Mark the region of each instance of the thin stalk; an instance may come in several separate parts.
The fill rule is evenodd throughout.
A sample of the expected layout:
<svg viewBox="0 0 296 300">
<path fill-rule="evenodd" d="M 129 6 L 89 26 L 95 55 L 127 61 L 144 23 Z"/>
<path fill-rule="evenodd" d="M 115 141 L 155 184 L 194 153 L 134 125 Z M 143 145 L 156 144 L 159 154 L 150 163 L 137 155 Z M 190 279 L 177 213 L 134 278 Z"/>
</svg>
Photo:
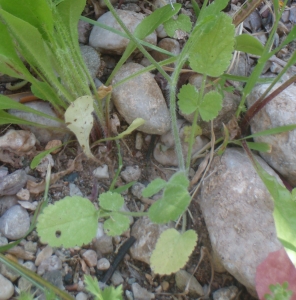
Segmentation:
<svg viewBox="0 0 296 300">
<path fill-rule="evenodd" d="M 126 26 L 119 17 L 116 12 L 113 6 L 109 0 L 104 0 L 106 5 L 116 20 L 128 36 L 130 40 L 132 40 L 145 57 L 150 61 L 169 83 L 170 83 L 170 77 L 153 58 L 147 51 L 137 40 L 133 35 L 133 34 L 129 32 L 128 28 Z M 110 84 L 114 76 L 120 67 L 121 67 L 120 64 L 117 64 L 111 75 L 109 77 L 106 83 L 106 86 Z"/>
<path fill-rule="evenodd" d="M 199 114 L 198 108 L 194 114 L 194 116 L 191 128 L 189 143 L 188 148 L 188 152 L 186 162 L 186 167 L 187 175 L 190 167 L 190 166 L 192 150 L 195 139 L 195 133 L 197 126 L 197 122 Z M 202 100 L 206 84 L 207 75 L 203 74 L 202 82 L 199 93 L 198 99 L 198 103 L 200 104 Z"/>
</svg>

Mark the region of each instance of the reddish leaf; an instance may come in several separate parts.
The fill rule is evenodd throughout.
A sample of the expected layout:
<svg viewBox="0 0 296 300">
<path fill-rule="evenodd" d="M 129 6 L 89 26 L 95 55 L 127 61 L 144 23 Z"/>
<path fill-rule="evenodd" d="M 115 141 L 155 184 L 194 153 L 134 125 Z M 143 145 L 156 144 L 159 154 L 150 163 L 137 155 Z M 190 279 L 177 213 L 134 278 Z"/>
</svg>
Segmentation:
<svg viewBox="0 0 296 300">
<path fill-rule="evenodd" d="M 257 267 L 256 278 L 256 288 L 259 298 L 259 299 L 263 300 L 265 294 L 271 294 L 269 287 L 272 284 L 278 283 L 282 285 L 285 281 L 289 283 L 288 290 L 294 291 L 292 296 L 290 300 L 296 300 L 296 270 L 294 266 L 290 260 L 284 248 L 280 249 L 280 250 L 270 253 L 266 259 Z"/>
</svg>

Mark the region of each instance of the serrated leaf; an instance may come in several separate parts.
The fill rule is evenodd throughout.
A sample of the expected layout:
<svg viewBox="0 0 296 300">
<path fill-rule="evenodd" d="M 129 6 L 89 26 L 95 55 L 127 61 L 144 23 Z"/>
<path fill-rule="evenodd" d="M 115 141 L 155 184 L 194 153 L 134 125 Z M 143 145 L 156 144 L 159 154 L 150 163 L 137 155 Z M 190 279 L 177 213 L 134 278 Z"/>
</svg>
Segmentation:
<svg viewBox="0 0 296 300">
<path fill-rule="evenodd" d="M 102 291 L 99 286 L 98 280 L 89 275 L 85 275 L 84 278 L 84 282 L 86 286 L 85 289 L 92 294 L 97 298 L 100 299 L 101 296 L 102 298 Z"/>
<path fill-rule="evenodd" d="M 263 54 L 264 48 L 264 47 L 260 41 L 254 37 L 248 34 L 242 34 L 235 37 L 236 44 L 235 42 L 235 50 L 240 51 L 251 54 L 260 56 Z"/>
<path fill-rule="evenodd" d="M 201 117 L 204 121 L 208 121 L 212 120 L 217 117 L 217 116 L 219 112 L 222 108 L 222 95 L 215 91 L 211 91 L 204 95 L 204 96 L 199 107 L 199 112 L 201 116 Z"/>
<path fill-rule="evenodd" d="M 103 297 L 104 300 L 123 300 L 122 293 L 123 293 L 122 286 L 123 285 L 119 285 L 119 286 L 115 288 L 115 287 L 110 286 L 105 288 L 102 293 Z"/>
<path fill-rule="evenodd" d="M 128 229 L 130 221 L 128 217 L 119 213 L 114 213 L 116 212 L 112 213 L 109 219 L 107 219 L 104 223 L 104 229 L 106 233 L 110 236 L 115 236 L 120 235 Z"/>
<path fill-rule="evenodd" d="M 110 192 L 102 193 L 99 197 L 99 203 L 102 209 L 113 211 L 118 211 L 122 207 L 124 203 L 124 199 L 120 194 L 111 192 L 109 191 Z"/>
<path fill-rule="evenodd" d="M 90 150 L 89 143 L 89 136 L 93 126 L 93 118 L 92 113 L 94 109 L 93 104 L 93 98 L 89 96 L 83 96 L 78 98 L 73 102 L 69 106 L 65 113 L 65 121 L 69 129 L 74 133 L 78 140 L 80 145 L 87 157 L 91 158 L 97 160 L 92 154 Z"/>
<path fill-rule="evenodd" d="M 189 49 L 189 62 L 192 69 L 199 73 L 214 77 L 221 76 L 227 68 L 232 57 L 232 53 L 234 46 L 234 40 L 235 28 L 230 17 L 222 13 L 219 13 L 214 20 L 211 21 L 199 31 L 195 31 L 195 34 L 190 36 L 190 44 L 193 43 Z"/>
<path fill-rule="evenodd" d="M 179 107 L 184 114 L 190 114 L 194 112 L 198 107 L 198 101 L 199 93 L 195 87 L 191 84 L 187 84 L 182 86 L 179 93 L 178 94 L 178 99 L 179 99 L 178 103 Z"/>
<path fill-rule="evenodd" d="M 185 265 L 194 249 L 197 241 L 197 235 L 194 230 L 189 230 L 181 234 L 176 229 L 172 228 L 163 232 L 160 236 L 157 242 L 155 249 L 152 254 L 150 260 L 151 267 L 154 272 L 161 275 L 168 275 L 172 273 L 176 272 Z"/>
<path fill-rule="evenodd" d="M 209 4 L 208 6 L 201 10 L 200 14 L 199 15 L 198 22 L 199 22 L 206 17 L 212 15 L 216 15 L 224 9 L 228 5 L 229 1 L 227 0 L 216 0 Z"/>
<path fill-rule="evenodd" d="M 154 195 L 164 188 L 167 184 L 168 183 L 164 180 L 160 178 L 156 178 L 149 184 L 148 185 L 142 192 L 142 196 L 147 198 L 152 196 Z"/>
<path fill-rule="evenodd" d="M 180 30 L 187 32 L 190 32 L 192 27 L 192 24 L 190 20 L 189 16 L 188 16 L 184 14 L 180 14 L 177 18 L 174 18 L 174 17 L 163 23 L 164 28 L 169 37 L 173 37 L 175 33 L 175 31 L 179 29 Z"/>
<path fill-rule="evenodd" d="M 47 243 L 53 247 L 58 247 L 62 246 L 66 248 L 77 246 L 81 246 L 84 244 L 88 244 L 94 237 L 96 233 L 98 221 L 95 207 L 89 200 L 78 196 L 71 197 L 66 197 L 52 205 L 47 206 L 43 211 L 43 213 L 39 216 L 37 226 L 37 231 L 40 238 L 43 243 Z"/>
<path fill-rule="evenodd" d="M 170 221 L 174 221 L 185 211 L 189 204 L 191 199 L 187 189 L 180 185 L 169 185 L 164 189 L 163 197 L 152 204 L 148 212 L 148 215 L 151 221 L 160 224 L 166 223 Z"/>
<path fill-rule="evenodd" d="M 189 181 L 187 177 L 183 171 L 178 171 L 180 172 L 177 172 L 172 176 L 168 182 L 168 186 L 174 186 L 178 185 L 181 186 L 186 189 L 189 187 Z"/>
</svg>

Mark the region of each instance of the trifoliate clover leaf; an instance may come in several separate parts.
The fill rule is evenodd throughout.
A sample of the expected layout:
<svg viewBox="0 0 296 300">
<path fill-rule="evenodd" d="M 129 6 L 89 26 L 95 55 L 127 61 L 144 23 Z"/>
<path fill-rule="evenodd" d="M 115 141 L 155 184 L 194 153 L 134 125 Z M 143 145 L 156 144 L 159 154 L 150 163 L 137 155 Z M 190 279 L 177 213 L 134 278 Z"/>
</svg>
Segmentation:
<svg viewBox="0 0 296 300">
<path fill-rule="evenodd" d="M 210 91 L 209 93 L 205 94 L 199 107 L 199 112 L 201 116 L 201 117 L 204 121 L 208 121 L 212 120 L 217 117 L 217 116 L 219 112 L 222 108 L 222 97 L 218 92 L 214 91 Z"/>
<path fill-rule="evenodd" d="M 173 37 L 175 33 L 176 29 L 177 31 L 178 29 L 189 33 L 191 31 L 192 25 L 189 16 L 188 16 L 184 14 L 180 14 L 177 18 L 173 17 L 171 18 L 167 21 L 163 23 L 164 28 L 169 37 Z"/>
<path fill-rule="evenodd" d="M 128 217 L 119 213 L 113 213 L 109 216 L 111 217 L 105 221 L 104 224 L 104 229 L 107 234 L 107 235 L 112 236 L 120 235 L 128 229 L 130 221 Z"/>
<path fill-rule="evenodd" d="M 175 221 L 187 208 L 190 202 L 191 197 L 190 196 L 187 189 L 180 185 L 170 186 L 166 187 L 164 191 L 163 197 L 151 205 L 151 206 L 148 212 L 148 215 L 151 221 L 160 224 L 166 223 L 170 221 Z"/>
<path fill-rule="evenodd" d="M 191 35 L 188 41 L 192 45 L 189 49 L 189 64 L 193 70 L 199 73 L 214 77 L 222 75 L 229 65 L 234 47 L 234 42 L 235 28 L 230 17 L 223 13 L 219 13 L 215 19 L 209 23 L 205 25 L 205 30 L 198 31 Z"/>
<path fill-rule="evenodd" d="M 118 211 L 122 207 L 124 203 L 124 199 L 121 195 L 117 193 L 113 193 L 109 191 L 109 192 L 104 193 L 99 196 L 99 204 L 102 209 L 113 211 Z"/>
<path fill-rule="evenodd" d="M 194 249 L 197 241 L 197 235 L 194 230 L 189 230 L 181 234 L 176 229 L 172 228 L 163 232 L 160 236 L 157 242 L 155 249 L 152 254 L 150 260 L 152 270 L 156 273 L 162 275 L 168 275 L 172 273 L 176 272 L 185 265 Z"/>
<path fill-rule="evenodd" d="M 97 211 L 92 203 L 88 199 L 77 196 L 67 197 L 48 206 L 43 210 L 43 213 L 39 216 L 37 226 L 37 231 L 42 243 L 47 243 L 53 247 L 60 247 L 62 246 L 66 248 L 77 246 L 90 243 L 95 236 L 97 230 L 98 222 Z"/>
<path fill-rule="evenodd" d="M 167 184 L 167 182 L 160 178 L 155 178 L 142 192 L 142 196 L 145 197 L 150 197 L 157 193 L 164 188 Z"/>
<path fill-rule="evenodd" d="M 198 107 L 198 99 L 199 93 L 196 88 L 192 85 L 191 84 L 187 84 L 182 86 L 179 93 L 178 94 L 178 100 L 179 98 L 178 104 L 181 111 L 185 114 L 190 114 L 194 112 Z"/>
</svg>

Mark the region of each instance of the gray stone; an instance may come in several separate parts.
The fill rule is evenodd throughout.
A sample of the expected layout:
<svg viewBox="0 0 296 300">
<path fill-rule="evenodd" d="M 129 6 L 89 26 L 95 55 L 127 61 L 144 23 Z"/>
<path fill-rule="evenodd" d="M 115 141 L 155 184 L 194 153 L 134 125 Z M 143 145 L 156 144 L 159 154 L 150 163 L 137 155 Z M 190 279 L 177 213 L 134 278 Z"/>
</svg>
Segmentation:
<svg viewBox="0 0 296 300">
<path fill-rule="evenodd" d="M 103 165 L 103 166 L 96 168 L 93 172 L 93 174 L 96 178 L 101 179 L 109 179 L 108 165 L 107 167 L 107 165 Z"/>
<path fill-rule="evenodd" d="M 141 200 L 142 198 L 142 192 L 145 188 L 145 185 L 139 182 L 135 183 L 131 188 L 131 192 L 137 199 Z"/>
<path fill-rule="evenodd" d="M 134 300 L 146 300 L 155 299 L 155 295 L 154 294 L 147 291 L 148 290 L 142 287 L 137 283 L 133 283 L 132 286 L 132 291 L 134 296 Z"/>
<path fill-rule="evenodd" d="M 28 241 L 24 246 L 24 248 L 25 250 L 34 254 L 36 253 L 37 249 L 37 244 L 36 242 Z"/>
<path fill-rule="evenodd" d="M 177 286 L 180 291 L 184 292 L 187 286 L 188 285 L 188 290 L 190 296 L 194 297 L 203 296 L 204 294 L 203 288 L 202 287 L 198 281 L 197 282 L 196 278 L 186 271 L 184 270 L 179 270 L 175 275 L 176 286 Z M 190 281 L 189 286 L 188 283 L 188 281 L 189 283 L 189 279 Z"/>
<path fill-rule="evenodd" d="M 120 175 L 123 180 L 128 183 L 132 181 L 136 181 L 140 178 L 141 174 L 141 170 L 139 166 L 137 165 L 133 165 L 135 166 L 128 166 L 122 171 Z"/>
<path fill-rule="evenodd" d="M 84 292 L 80 292 L 76 295 L 75 299 L 78 300 L 87 300 L 88 298 L 87 294 L 83 293 Z"/>
<path fill-rule="evenodd" d="M 4 237 L 0 236 L 0 247 L 8 244 L 8 241 L 6 237 Z"/>
<path fill-rule="evenodd" d="M 207 227 L 213 251 L 220 260 L 226 270 L 245 286 L 252 295 L 256 296 L 255 281 L 256 268 L 268 255 L 271 252 L 279 250 L 283 245 L 278 241 L 273 218 L 273 201 L 265 186 L 246 155 L 242 149 L 236 148 L 228 148 L 221 157 L 215 157 L 208 172 L 211 174 L 203 183 L 199 202 Z M 280 181 L 276 174 L 260 157 L 254 156 L 260 164 L 269 174 L 274 176 Z"/>
<path fill-rule="evenodd" d="M 138 260 L 144 262 L 148 264 L 150 263 L 150 259 L 152 252 L 154 249 L 157 241 L 161 233 L 172 226 L 156 224 L 151 222 L 148 217 L 144 217 L 137 220 L 134 224 L 132 228 L 131 235 L 135 237 L 136 241 L 130 249 L 130 252 L 133 259 Z"/>
<path fill-rule="evenodd" d="M 222 288 L 218 290 L 213 293 L 213 300 L 232 300 L 236 299 L 238 292 L 238 288 L 235 286 L 231 286 L 223 288 Z"/>
<path fill-rule="evenodd" d="M 27 175 L 25 171 L 23 170 L 18 170 L 6 176 L 1 180 L 0 185 L 0 196 L 9 195 L 14 195 L 22 189 L 25 185 L 27 181 Z"/>
<path fill-rule="evenodd" d="M 13 296 L 14 292 L 14 288 L 13 284 L 2 275 L 0 273 L 0 299 L 3 300 L 7 300 L 11 298 Z"/>
<path fill-rule="evenodd" d="M 20 274 L 16 271 L 13 270 L 4 264 L 2 263 L 0 263 L 0 273 L 12 282 L 15 282 L 20 276 Z"/>
<path fill-rule="evenodd" d="M 83 44 L 87 44 L 88 42 L 89 37 L 92 26 L 90 23 L 80 20 L 78 22 L 78 37 L 79 43 Z"/>
<path fill-rule="evenodd" d="M 87 67 L 92 78 L 94 79 L 98 73 L 101 66 L 101 62 L 100 57 L 97 51 L 92 47 L 85 45 L 79 47 L 84 61 Z"/>
<path fill-rule="evenodd" d="M 89 45 L 99 50 L 101 53 L 122 55 L 129 42 L 129 39 L 120 36 L 116 34 L 97 26 L 94 26 L 91 32 L 89 40 Z M 122 21 L 127 27 L 131 33 L 133 33 L 138 24 L 144 19 L 144 15 L 139 13 L 117 9 L 116 11 L 119 17 Z M 100 17 L 97 21 L 102 23 L 113 28 L 122 32 L 124 32 L 111 13 L 112 12 L 107 12 Z M 155 45 L 156 43 L 156 36 L 155 31 L 148 36 L 144 40 Z"/>
<path fill-rule="evenodd" d="M 110 266 L 110 262 L 105 258 L 102 258 L 98 260 L 97 265 L 97 269 L 100 270 L 108 270 Z"/>
<path fill-rule="evenodd" d="M 116 270 L 112 276 L 110 280 L 111 280 L 112 284 L 112 285 L 117 286 L 123 283 L 124 281 L 124 280 L 120 272 Z"/>
<path fill-rule="evenodd" d="M 38 266 L 43 262 L 41 261 L 43 261 L 48 258 L 53 254 L 53 248 L 50 246 L 48 245 L 44 247 L 38 254 L 35 261 L 35 265 Z"/>
<path fill-rule="evenodd" d="M 52 257 L 47 258 L 41 262 L 41 263 L 38 267 L 37 271 L 38 275 L 42 275 L 46 272 L 49 273 L 50 271 L 54 271 L 59 270 L 62 268 L 62 262 L 60 258 L 55 255 L 50 256 Z M 49 272 L 47 272 L 48 270 Z"/>
<path fill-rule="evenodd" d="M 253 139 L 257 142 L 263 142 L 271 145 L 271 150 L 269 153 L 265 152 L 261 152 L 260 154 L 266 162 L 286 178 L 292 186 L 296 186 L 296 153 L 295 149 L 296 141 L 296 130 L 294 130 L 273 135 L 269 135 L 260 137 L 256 137 Z M 296 124 L 296 117 L 295 113 L 296 109 L 296 85 L 291 85 L 283 91 L 265 106 L 255 115 L 250 124 L 252 133 L 256 133 L 265 130 L 287 125 Z M 252 92 L 248 98 L 248 106 L 252 105 L 264 92 L 269 85 L 258 85 Z M 274 89 L 279 88 L 279 84 L 274 87 Z"/>
<path fill-rule="evenodd" d="M 57 129 L 49 128 L 39 128 L 34 126 L 30 126 L 21 124 L 19 126 L 23 129 L 27 130 L 33 133 L 40 143 L 45 144 L 52 140 L 56 139 L 63 140 L 65 134 L 70 131 L 61 123 L 35 114 L 22 111 L 13 110 L 9 110 L 9 113 L 15 116 L 28 121 L 33 122 L 44 125 L 48 127 L 54 127 Z M 40 101 L 35 101 L 33 102 L 25 103 L 25 105 L 36 110 L 57 118 L 57 116 L 51 107 L 50 102 Z"/>
<path fill-rule="evenodd" d="M 228 92 L 224 92 L 224 97 L 221 110 L 218 115 L 213 122 L 214 131 L 216 138 L 222 137 L 223 133 L 222 128 L 223 130 L 223 124 L 227 124 L 231 119 L 234 115 L 238 107 L 241 98 L 233 93 Z M 202 134 L 208 137 L 212 136 L 211 135 L 211 127 L 210 122 L 206 122 L 200 119 L 197 124 L 202 128 Z M 200 88 L 202 80 L 202 76 L 199 74 L 195 74 L 189 77 L 189 83 L 193 85 L 198 89 Z M 184 117 L 187 120 L 192 123 L 194 115 L 193 113 L 189 115 L 185 115 L 180 112 Z M 215 89 L 213 87 L 204 88 L 206 93 Z"/>
<path fill-rule="evenodd" d="M 72 196 L 79 196 L 83 197 L 83 193 L 81 191 L 78 186 L 73 183 L 70 183 L 69 186 L 69 195 Z"/>
<path fill-rule="evenodd" d="M 177 156 L 175 150 L 175 141 L 171 130 L 165 134 L 161 136 L 159 141 L 156 145 L 154 149 L 153 155 L 156 161 L 160 163 L 165 166 L 178 166 L 178 161 Z M 191 126 L 191 125 L 183 120 L 178 120 L 177 125 L 179 129 L 179 135 L 181 140 L 182 150 L 183 155 L 186 159 L 188 151 L 188 142 L 185 141 L 187 136 L 186 133 L 186 127 Z M 200 150 L 209 142 L 208 138 L 201 136 L 197 136 L 193 145 L 192 152 L 192 159 L 195 154 Z"/>
<path fill-rule="evenodd" d="M 1 179 L 8 175 L 8 168 L 3 166 L 1 166 L 0 169 L 0 179 Z"/>
<path fill-rule="evenodd" d="M 18 205 L 15 205 L 9 209 L 1 216 L 0 221 L 0 231 L 3 235 L 9 239 L 14 240 L 16 240 L 24 236 L 24 235 L 28 230 L 30 226 L 30 218 L 28 213 L 25 209 Z"/>
<path fill-rule="evenodd" d="M 18 204 L 18 200 L 16 196 L 14 195 L 8 195 L 0 197 L 0 216 L 4 214 L 8 209 Z"/>
<path fill-rule="evenodd" d="M 97 258 L 98 260 L 96 252 L 94 250 L 88 249 L 90 250 L 86 250 L 82 255 L 82 257 L 86 263 L 89 267 L 93 267 L 97 265 Z"/>
<path fill-rule="evenodd" d="M 65 288 L 63 284 L 63 280 L 62 273 L 60 270 L 50 270 L 46 272 L 45 272 L 42 277 L 49 282 L 60 289 L 61 290 L 65 290 Z"/>
<path fill-rule="evenodd" d="M 170 115 L 163 95 L 159 87 L 151 74 L 146 72 L 130 80 L 115 88 L 114 89 L 112 95 L 112 100 L 118 111 L 130 125 L 136 118 L 142 118 L 145 120 L 145 124 L 141 125 L 137 130 L 150 134 L 155 134 L 162 135 L 170 129 Z M 139 64 L 133 63 L 127 63 L 118 71 L 114 78 L 112 83 L 113 85 L 125 78 L 144 68 L 144 67 Z"/>
<path fill-rule="evenodd" d="M 94 245 L 96 249 L 96 251 L 98 251 L 102 254 L 109 254 L 113 252 L 113 248 L 112 237 L 110 236 L 104 235 L 100 237 L 95 239 Z"/>
</svg>

